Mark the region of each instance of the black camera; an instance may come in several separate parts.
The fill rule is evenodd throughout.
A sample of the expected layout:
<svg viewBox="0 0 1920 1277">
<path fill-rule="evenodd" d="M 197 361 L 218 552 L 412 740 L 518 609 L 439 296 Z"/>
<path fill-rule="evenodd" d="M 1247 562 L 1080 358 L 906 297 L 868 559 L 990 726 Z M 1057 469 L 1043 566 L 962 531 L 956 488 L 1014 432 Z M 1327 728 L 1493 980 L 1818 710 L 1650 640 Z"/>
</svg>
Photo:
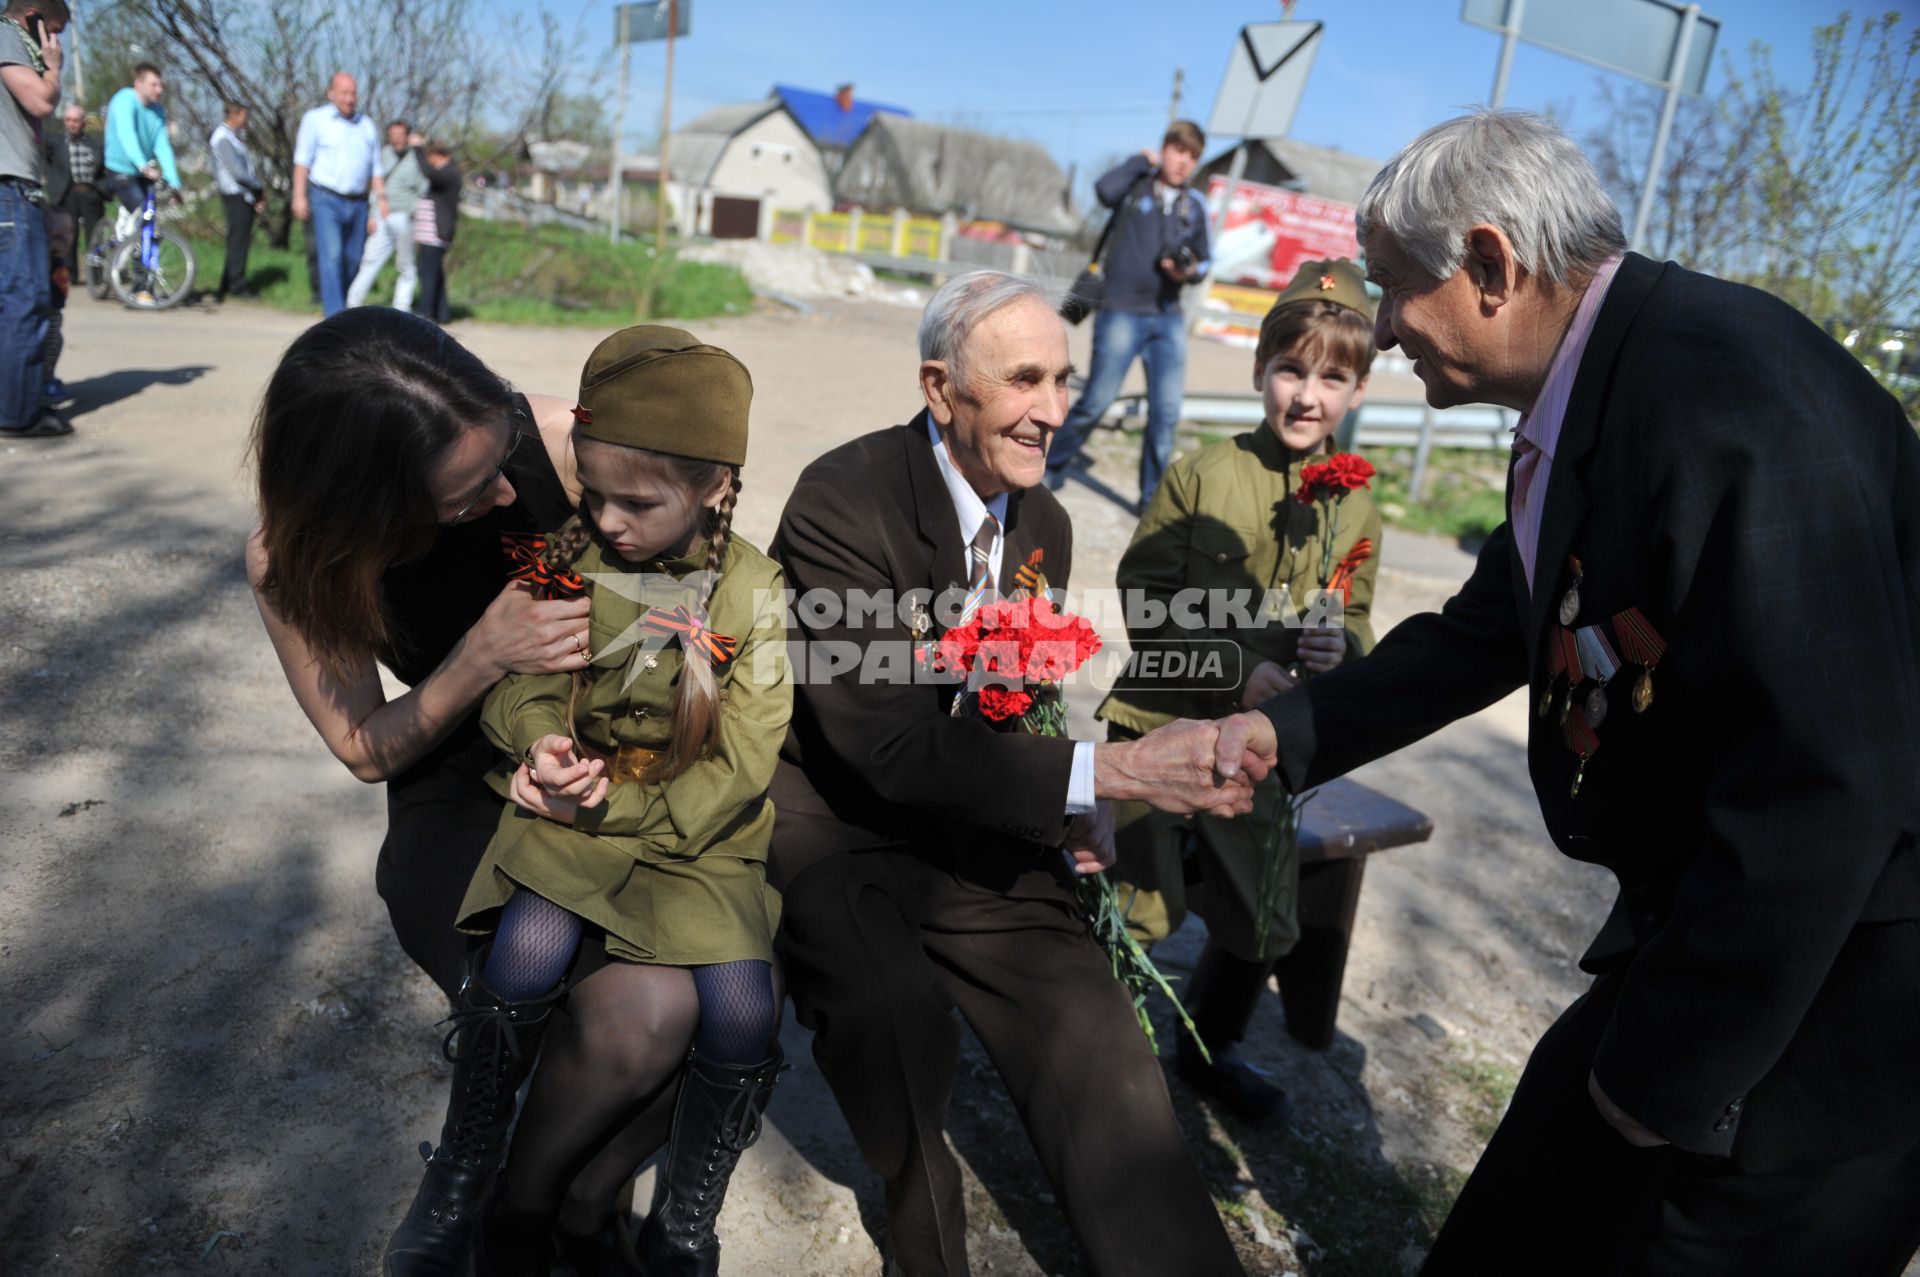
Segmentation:
<svg viewBox="0 0 1920 1277">
<path fill-rule="evenodd" d="M 1183 244 L 1174 251 L 1171 258 L 1177 270 L 1183 273 L 1190 273 L 1195 267 L 1197 260 L 1196 256 L 1191 247 Z"/>
</svg>

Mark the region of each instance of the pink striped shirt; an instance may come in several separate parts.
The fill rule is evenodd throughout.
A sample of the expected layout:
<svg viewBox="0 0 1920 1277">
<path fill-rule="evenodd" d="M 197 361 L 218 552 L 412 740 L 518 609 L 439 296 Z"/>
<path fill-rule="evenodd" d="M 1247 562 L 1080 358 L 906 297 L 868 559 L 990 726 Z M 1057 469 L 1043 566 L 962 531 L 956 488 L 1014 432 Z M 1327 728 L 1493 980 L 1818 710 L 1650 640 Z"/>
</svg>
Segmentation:
<svg viewBox="0 0 1920 1277">
<path fill-rule="evenodd" d="M 1615 255 L 1602 264 L 1589 284 L 1554 357 L 1534 406 L 1516 423 L 1513 449 L 1517 457 L 1511 518 L 1513 543 L 1520 554 L 1529 588 L 1533 586 L 1541 523 L 1554 454 L 1578 370 L 1598 312 L 1622 258 Z"/>
</svg>

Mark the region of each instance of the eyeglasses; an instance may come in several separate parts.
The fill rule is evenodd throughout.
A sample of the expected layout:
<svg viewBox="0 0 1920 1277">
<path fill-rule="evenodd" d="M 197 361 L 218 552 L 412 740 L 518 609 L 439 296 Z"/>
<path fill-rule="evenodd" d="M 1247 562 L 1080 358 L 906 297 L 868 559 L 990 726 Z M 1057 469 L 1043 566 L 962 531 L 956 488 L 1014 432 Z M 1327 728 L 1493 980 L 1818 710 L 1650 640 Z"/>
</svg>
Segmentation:
<svg viewBox="0 0 1920 1277">
<path fill-rule="evenodd" d="M 523 416 L 517 408 L 514 413 L 515 422 L 509 442 L 493 473 L 482 487 L 452 516 L 438 521 L 441 526 L 451 527 L 463 523 L 469 514 L 495 487 L 509 462 L 524 438 Z"/>
</svg>

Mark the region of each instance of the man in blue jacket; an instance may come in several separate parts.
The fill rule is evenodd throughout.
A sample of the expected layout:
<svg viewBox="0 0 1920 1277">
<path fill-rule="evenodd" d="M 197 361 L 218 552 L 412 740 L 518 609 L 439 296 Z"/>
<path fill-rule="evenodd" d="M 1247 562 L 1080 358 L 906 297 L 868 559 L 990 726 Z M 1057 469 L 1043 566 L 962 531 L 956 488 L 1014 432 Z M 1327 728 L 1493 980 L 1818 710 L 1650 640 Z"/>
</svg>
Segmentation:
<svg viewBox="0 0 1920 1277">
<path fill-rule="evenodd" d="M 1167 129 L 1160 152 L 1144 151 L 1100 177 L 1094 191 L 1102 204 L 1115 210 L 1102 268 L 1106 286 L 1094 327 L 1092 364 L 1085 389 L 1052 442 L 1047 463 L 1047 485 L 1057 491 L 1073 458 L 1116 397 L 1136 356 L 1144 361 L 1148 392 L 1148 420 L 1139 471 L 1141 509 L 1150 500 L 1170 460 L 1184 392 L 1186 333 L 1180 298 L 1182 289 L 1207 274 L 1210 253 L 1205 202 L 1188 187 L 1205 145 L 1204 134 L 1197 124 L 1181 119 Z"/>
<path fill-rule="evenodd" d="M 167 130 L 165 110 L 161 103 L 165 85 L 160 69 L 144 62 L 135 68 L 132 86 L 119 89 L 110 100 L 106 111 L 104 165 L 125 208 L 137 212 L 143 205 L 148 186 L 161 176 L 176 190 L 182 185 Z"/>
</svg>

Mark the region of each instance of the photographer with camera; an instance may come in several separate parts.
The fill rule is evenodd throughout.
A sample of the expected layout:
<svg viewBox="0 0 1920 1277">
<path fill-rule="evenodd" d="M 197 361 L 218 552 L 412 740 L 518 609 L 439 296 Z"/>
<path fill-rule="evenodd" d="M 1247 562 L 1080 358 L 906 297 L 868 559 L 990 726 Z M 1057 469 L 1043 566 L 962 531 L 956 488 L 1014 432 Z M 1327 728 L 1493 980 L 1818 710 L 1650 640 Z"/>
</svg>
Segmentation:
<svg viewBox="0 0 1920 1277">
<path fill-rule="evenodd" d="M 1047 484 L 1058 490 L 1069 464 L 1116 397 L 1135 357 L 1144 360 L 1148 393 L 1148 420 L 1139 473 L 1141 509 L 1150 500 L 1172 456 L 1175 429 L 1183 400 L 1187 334 L 1180 300 L 1183 287 L 1204 277 L 1209 265 L 1208 219 L 1204 201 L 1188 187 L 1205 145 L 1204 133 L 1193 121 L 1180 120 L 1168 127 L 1160 152 L 1144 151 L 1100 177 L 1094 189 L 1101 204 L 1115 210 L 1098 267 L 1104 286 L 1095 320 L 1091 366 L 1084 391 L 1053 440 L 1047 462 Z"/>
</svg>

